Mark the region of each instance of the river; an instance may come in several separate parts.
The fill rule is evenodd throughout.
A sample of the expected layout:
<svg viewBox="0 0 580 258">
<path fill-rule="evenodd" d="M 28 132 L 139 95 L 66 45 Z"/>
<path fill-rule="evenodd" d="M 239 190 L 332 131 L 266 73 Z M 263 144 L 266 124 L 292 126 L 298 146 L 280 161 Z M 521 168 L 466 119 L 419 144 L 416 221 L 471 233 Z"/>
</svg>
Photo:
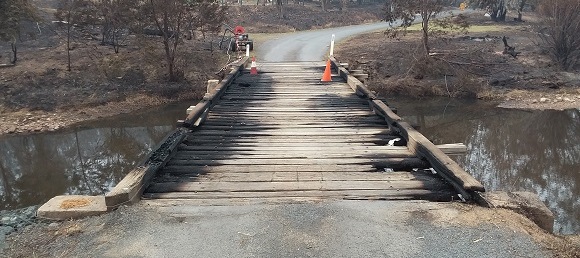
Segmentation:
<svg viewBox="0 0 580 258">
<path fill-rule="evenodd" d="M 576 109 L 564 111 L 525 111 L 496 108 L 491 105 L 475 101 L 450 100 L 443 97 L 430 100 L 388 100 L 389 105 L 396 107 L 401 116 L 412 123 L 420 126 L 420 131 L 437 144 L 463 142 L 469 147 L 467 154 L 457 158 L 458 163 L 480 180 L 488 190 L 529 191 L 537 193 L 540 197 L 556 215 L 555 232 L 562 234 L 580 234 L 580 111 Z M 186 108 L 191 103 L 179 103 L 87 123 L 63 131 L 25 136 L 12 136 L 0 138 L 0 209 L 13 209 L 42 203 L 54 196 L 64 194 L 82 194 L 97 195 L 106 193 L 157 144 L 174 127 L 176 120 L 184 117 Z"/>
</svg>

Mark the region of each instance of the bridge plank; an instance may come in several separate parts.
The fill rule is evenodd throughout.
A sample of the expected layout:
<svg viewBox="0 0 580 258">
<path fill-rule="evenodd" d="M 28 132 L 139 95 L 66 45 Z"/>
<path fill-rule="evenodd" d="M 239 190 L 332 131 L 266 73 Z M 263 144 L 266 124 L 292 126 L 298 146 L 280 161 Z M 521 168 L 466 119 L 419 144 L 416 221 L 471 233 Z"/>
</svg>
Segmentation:
<svg viewBox="0 0 580 258">
<path fill-rule="evenodd" d="M 239 115 L 242 114 L 254 113 L 258 114 L 262 113 L 285 114 L 287 113 L 292 114 L 300 114 L 314 112 L 318 115 L 321 114 L 323 115 L 328 113 L 337 114 L 335 113 L 346 114 L 369 114 L 373 112 L 370 110 L 365 108 L 349 109 L 347 107 L 339 108 L 335 106 L 331 108 L 323 107 L 292 108 L 290 107 L 285 108 L 283 107 L 270 107 L 266 106 L 258 107 L 246 107 L 232 106 L 226 107 L 222 106 L 220 107 L 212 108 L 212 113 L 228 113 L 232 112 Z"/>
<path fill-rule="evenodd" d="M 396 136 L 386 135 L 379 135 L 380 137 L 361 137 L 357 139 L 353 138 L 349 138 L 341 140 L 336 137 L 324 136 L 319 136 L 323 139 L 318 139 L 315 141 L 311 136 L 297 137 L 286 136 L 287 140 L 266 136 L 261 139 L 257 139 L 256 136 L 247 136 L 243 137 L 231 136 L 206 136 L 194 138 L 192 137 L 184 141 L 181 145 L 190 146 L 205 145 L 218 146 L 237 145 L 241 146 L 254 144 L 259 145 L 265 144 L 272 146 L 279 145 L 304 144 L 308 147 L 308 143 L 316 143 L 317 145 L 324 144 L 341 144 L 339 143 L 369 145 L 367 144 L 380 145 L 386 145 L 389 140 L 397 138 Z M 313 141 L 308 142 L 309 138 Z"/>
<path fill-rule="evenodd" d="M 216 166 L 194 165 L 170 165 L 163 168 L 162 173 L 179 174 L 186 174 L 190 173 L 194 174 L 215 173 L 244 173 L 267 172 L 329 172 L 340 171 L 363 172 L 376 172 L 381 169 L 371 165 L 322 165 L 318 164 L 298 165 L 281 165 L 277 164 L 275 165 L 226 165 Z"/>
<path fill-rule="evenodd" d="M 376 172 L 372 173 L 366 172 L 337 171 L 327 172 L 315 172 L 277 171 L 273 170 L 260 172 L 234 173 L 230 172 L 214 173 L 178 173 L 174 174 L 165 170 L 161 172 L 168 175 L 161 177 L 155 181 L 159 182 L 205 181 L 238 182 L 271 182 L 275 181 L 282 182 L 305 181 L 392 181 L 419 180 L 426 181 L 435 179 L 431 175 L 421 172 Z"/>
<path fill-rule="evenodd" d="M 246 159 L 250 160 L 261 159 L 259 160 L 268 159 L 332 159 L 355 158 L 414 158 L 416 155 L 408 151 L 401 151 L 397 152 L 393 151 L 392 152 L 382 153 L 359 153 L 355 152 L 347 153 L 315 153 L 311 152 L 295 153 L 283 153 L 261 154 L 239 154 L 235 153 L 211 154 L 210 153 L 204 154 L 194 154 L 190 152 L 179 152 L 172 158 L 175 160 L 216 160 L 239 159 Z"/>
<path fill-rule="evenodd" d="M 214 130 L 203 130 L 197 131 L 197 136 L 237 136 L 241 137 L 250 136 L 258 136 L 262 135 L 269 136 L 294 136 L 298 135 L 303 136 L 316 136 L 320 135 L 329 136 L 340 136 L 356 134 L 359 135 L 381 135 L 379 134 L 387 135 L 389 134 L 388 130 L 365 130 L 361 129 L 355 130 L 335 130 L 329 129 L 327 130 L 311 130 L 313 131 L 305 130 L 268 130 L 246 131 L 236 131 Z"/>
<path fill-rule="evenodd" d="M 445 184 L 440 181 L 429 181 L 393 180 L 391 181 L 308 181 L 286 182 L 223 182 L 219 181 L 185 182 L 175 182 L 153 183 L 148 187 L 147 192 L 151 193 L 160 192 L 226 192 L 283 191 L 310 191 L 314 190 L 323 191 L 365 190 L 381 190 L 392 189 L 396 190 L 425 189 L 439 189 L 444 188 Z"/>
<path fill-rule="evenodd" d="M 386 154 L 393 153 L 406 155 L 406 154 L 410 153 L 406 146 L 380 146 L 376 145 L 372 146 L 348 145 L 344 144 L 330 145 L 312 142 L 308 143 L 291 144 L 287 143 L 283 144 L 271 144 L 267 143 L 263 144 L 256 144 L 245 146 L 240 146 L 236 144 L 213 146 L 179 146 L 179 152 L 186 152 L 193 155 L 200 155 L 205 153 L 210 154 L 218 154 L 224 151 L 231 153 L 252 155 L 281 154 L 287 153 L 290 151 L 297 153 L 314 153 L 318 152 L 333 153 L 369 153 Z"/>
<path fill-rule="evenodd" d="M 352 116 L 340 117 L 319 117 L 310 119 L 306 123 L 303 116 L 286 117 L 280 118 L 275 116 L 265 117 L 251 117 L 229 116 L 224 116 L 217 114 L 210 114 L 206 121 L 210 121 L 225 120 L 238 123 L 260 123 L 265 125 L 268 124 L 298 124 L 302 123 L 329 124 L 349 123 L 353 123 L 358 120 L 362 123 L 383 123 L 383 121 L 374 117 L 356 117 Z M 385 126 L 384 130 L 389 130 L 389 128 Z M 357 127 L 354 124 L 353 127 Z"/>
<path fill-rule="evenodd" d="M 312 128 L 319 129 L 326 128 L 330 129 L 345 128 L 351 128 L 355 125 L 347 124 L 295 124 L 291 123 L 285 124 L 277 124 L 269 123 L 271 124 L 248 123 L 234 123 L 230 122 L 229 124 L 225 123 L 221 124 L 212 124 L 206 123 L 203 127 L 204 130 L 257 130 L 264 129 L 268 130 L 277 129 L 288 129 L 292 130 L 299 129 Z M 379 127 L 380 124 L 367 124 L 363 125 L 357 125 L 357 128 L 371 128 L 384 130 L 385 127 Z"/>
<path fill-rule="evenodd" d="M 284 191 L 266 192 L 262 191 L 250 192 L 198 192 L 200 193 L 184 192 L 152 193 L 145 193 L 144 198 L 168 199 L 208 200 L 205 204 L 216 205 L 216 199 L 236 200 L 247 202 L 258 200 L 262 202 L 272 202 L 272 198 L 283 198 L 287 201 L 295 202 L 297 200 L 308 201 L 326 199 L 374 200 L 420 200 L 443 201 L 450 201 L 454 199 L 454 192 L 446 189 L 438 190 L 426 190 L 422 189 L 402 190 L 359 190 L 337 191 Z"/>
<path fill-rule="evenodd" d="M 250 159 L 252 160 L 244 159 L 216 160 L 170 160 L 168 164 L 171 165 L 181 165 L 185 166 L 200 165 L 214 166 L 225 165 L 311 165 L 315 164 L 322 165 L 351 165 L 355 164 L 359 165 L 374 165 L 378 167 L 388 167 L 397 170 L 409 170 L 413 168 L 428 168 L 428 164 L 418 158 L 392 158 L 388 159 L 380 158 L 375 159 L 357 158 L 342 158 L 340 159 Z"/>
</svg>

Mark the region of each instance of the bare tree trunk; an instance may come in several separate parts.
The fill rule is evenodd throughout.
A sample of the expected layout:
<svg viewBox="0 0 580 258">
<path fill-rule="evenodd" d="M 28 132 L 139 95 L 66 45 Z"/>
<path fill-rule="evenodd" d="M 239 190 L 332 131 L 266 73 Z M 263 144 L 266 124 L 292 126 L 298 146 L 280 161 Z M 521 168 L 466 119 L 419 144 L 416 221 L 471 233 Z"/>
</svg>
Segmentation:
<svg viewBox="0 0 580 258">
<path fill-rule="evenodd" d="M 11 50 L 12 48 L 13 57 L 11 61 L 12 64 L 16 64 L 17 60 L 17 45 L 16 38 L 14 37 L 12 42 L 11 43 Z"/>
<path fill-rule="evenodd" d="M 283 2 L 283 0 L 276 0 L 276 2 L 279 13 L 281 19 L 286 19 L 284 7 Z"/>
<path fill-rule="evenodd" d="M 526 1 L 528 0 L 520 0 L 520 4 L 518 8 L 518 16 L 517 21 L 523 22 L 522 17 L 522 12 L 526 4 Z"/>
<path fill-rule="evenodd" d="M 163 38 L 164 49 L 166 54 L 166 58 L 168 65 L 168 72 L 169 80 L 172 81 L 176 81 L 176 78 L 174 68 L 174 56 L 175 50 L 171 52 L 170 45 L 170 41 L 171 35 L 167 35 L 169 34 L 168 21 L 169 17 L 167 12 L 164 12 L 163 17 Z"/>
<path fill-rule="evenodd" d="M 5 202 L 11 202 L 13 198 L 13 194 L 12 192 L 13 190 L 9 182 L 9 177 L 6 173 L 6 171 L 2 163 L 0 161 L 0 175 L 2 175 L 2 182 L 4 187 L 3 190 L 5 198 Z"/>
<path fill-rule="evenodd" d="M 430 51 L 429 44 L 428 34 L 429 18 L 425 16 L 429 14 L 425 14 L 425 15 L 422 21 L 422 27 L 423 37 L 422 39 L 425 52 L 425 56 L 429 56 Z"/>
<path fill-rule="evenodd" d="M 71 26 L 70 17 L 70 11 L 67 16 L 68 16 L 67 27 L 67 40 L 66 44 L 67 52 L 67 71 L 71 71 L 71 65 L 70 48 L 71 30 L 72 24 Z"/>
<path fill-rule="evenodd" d="M 341 6 L 340 8 L 341 12 L 342 10 L 346 10 L 348 7 L 348 1 L 350 0 L 341 0 L 340 2 Z"/>
<path fill-rule="evenodd" d="M 490 15 L 491 19 L 496 22 L 504 22 L 506 18 L 507 11 L 504 0 L 500 0 L 493 6 Z"/>
</svg>

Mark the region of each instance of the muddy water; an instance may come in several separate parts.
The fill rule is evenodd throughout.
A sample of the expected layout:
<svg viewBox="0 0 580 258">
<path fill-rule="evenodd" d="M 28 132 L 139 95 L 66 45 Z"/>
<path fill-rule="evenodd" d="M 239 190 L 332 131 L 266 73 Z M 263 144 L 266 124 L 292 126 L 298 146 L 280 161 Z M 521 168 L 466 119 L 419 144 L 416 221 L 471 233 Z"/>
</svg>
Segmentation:
<svg viewBox="0 0 580 258">
<path fill-rule="evenodd" d="M 444 99 L 418 101 L 392 100 L 388 103 L 397 108 L 400 115 L 412 123 L 420 126 L 420 131 L 436 144 L 461 142 L 466 144 L 468 148 L 467 154 L 458 158 L 458 163 L 481 181 L 488 190 L 529 191 L 536 193 L 556 215 L 555 232 L 565 234 L 580 233 L 580 111 L 576 109 L 564 111 L 526 111 L 495 108 L 491 106 L 478 103 Z"/>
<path fill-rule="evenodd" d="M 468 147 L 467 154 L 458 158 L 458 162 L 482 182 L 488 190 L 529 191 L 536 192 L 557 216 L 555 231 L 562 234 L 580 233 L 580 110 L 558 111 L 524 111 L 501 109 L 485 104 L 444 99 L 427 101 L 405 100 L 389 101 L 390 105 L 398 108 L 399 114 L 412 123 L 420 125 L 420 131 L 436 143 L 447 143 L 464 142 Z M 63 194 L 103 194 L 113 187 L 136 164 L 172 129 L 177 119 L 183 118 L 188 102 L 145 111 L 138 114 L 120 116 L 82 125 L 64 132 L 26 136 L 0 138 L 0 179 L 1 209 L 12 209 L 42 203 L 53 196 Z"/>
<path fill-rule="evenodd" d="M 131 115 L 123 115 L 95 122 L 86 123 L 62 132 L 0 138 L 0 209 L 13 209 L 42 203 L 54 196 L 64 194 L 81 194 L 96 195 L 106 193 L 113 187 L 139 162 L 147 155 L 149 151 L 173 129 L 176 121 L 183 118 L 188 104 L 172 105 L 152 110 L 147 110 Z"/>
</svg>

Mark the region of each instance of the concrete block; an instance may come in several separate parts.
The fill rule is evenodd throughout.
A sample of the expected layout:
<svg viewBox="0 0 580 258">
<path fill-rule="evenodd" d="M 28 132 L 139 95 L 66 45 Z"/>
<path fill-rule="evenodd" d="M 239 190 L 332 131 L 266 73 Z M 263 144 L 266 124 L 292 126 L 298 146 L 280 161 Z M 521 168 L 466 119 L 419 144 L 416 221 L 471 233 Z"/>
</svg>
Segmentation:
<svg viewBox="0 0 580 258">
<path fill-rule="evenodd" d="M 61 196 L 56 196 L 40 207 L 37 212 L 37 217 L 54 220 L 58 220 L 77 219 L 92 216 L 100 215 L 106 213 L 107 209 L 104 196 L 93 196 L 71 195 L 63 195 Z"/>
<path fill-rule="evenodd" d="M 497 191 L 493 192 L 489 192 L 482 194 L 489 207 L 496 208 L 503 208 L 512 210 L 525 216 L 531 220 L 541 228 L 549 232 L 553 232 L 554 220 L 554 215 L 540 199 L 536 194 L 529 192 L 510 192 Z"/>
</svg>

